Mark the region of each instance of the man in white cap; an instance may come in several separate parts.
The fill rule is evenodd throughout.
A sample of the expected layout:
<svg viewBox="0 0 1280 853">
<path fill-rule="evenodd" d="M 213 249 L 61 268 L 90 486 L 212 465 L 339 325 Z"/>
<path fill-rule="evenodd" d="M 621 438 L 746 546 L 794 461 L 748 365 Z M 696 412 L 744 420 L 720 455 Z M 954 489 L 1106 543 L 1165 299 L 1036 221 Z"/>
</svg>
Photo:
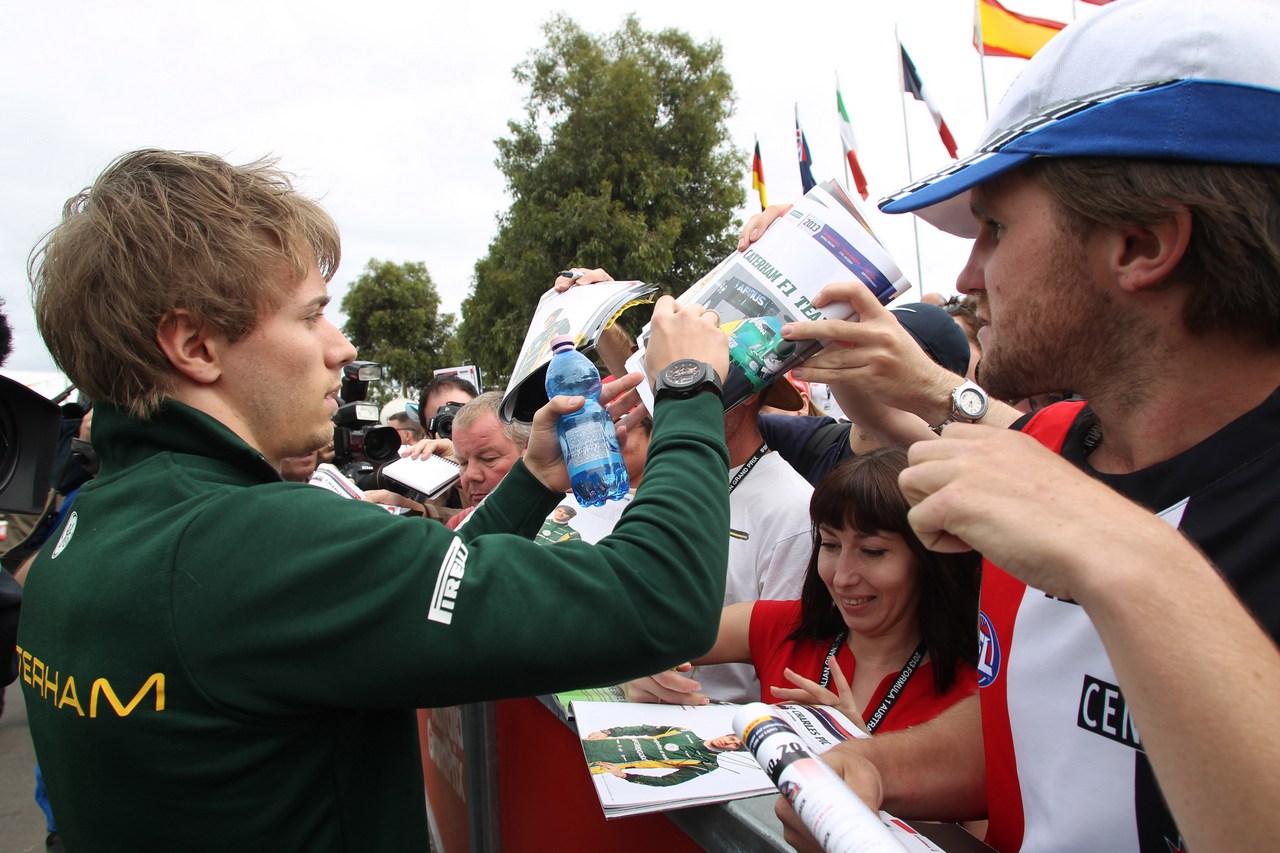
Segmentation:
<svg viewBox="0 0 1280 853">
<path fill-rule="evenodd" d="M 1280 5 L 1268 0 L 1121 0 L 1057 35 L 1028 65 L 995 113 L 977 153 L 881 203 L 886 212 L 914 211 L 940 228 L 976 238 L 958 287 L 978 297 L 986 328 L 980 381 L 993 396 L 1009 399 L 1072 388 L 1090 403 L 1057 403 L 1006 429 L 963 423 L 946 426 L 941 439 L 914 444 L 901 481 L 920 537 L 939 551 L 973 547 L 985 555 L 981 609 L 981 696 L 917 728 L 837 748 L 829 759 L 863 798 L 901 816 L 944 819 L 990 816 L 989 843 L 1001 850 L 1239 850 L 1271 848 L 1280 836 L 1280 742 L 1274 725 L 1280 684 L 1280 369 Z M 816 381 L 876 379 L 855 363 L 858 347 L 844 334 L 846 346 L 808 364 Z M 946 392 L 928 384 L 906 407 L 936 425 L 947 407 Z M 879 316 L 857 287 L 834 285 L 826 297 L 852 300 L 865 321 Z M 843 337 L 835 327 L 813 322 L 783 331 L 789 337 Z M 788 807 L 778 806 L 793 845 L 813 847 Z M 976 419 L 959 404 L 949 419 Z"/>
</svg>

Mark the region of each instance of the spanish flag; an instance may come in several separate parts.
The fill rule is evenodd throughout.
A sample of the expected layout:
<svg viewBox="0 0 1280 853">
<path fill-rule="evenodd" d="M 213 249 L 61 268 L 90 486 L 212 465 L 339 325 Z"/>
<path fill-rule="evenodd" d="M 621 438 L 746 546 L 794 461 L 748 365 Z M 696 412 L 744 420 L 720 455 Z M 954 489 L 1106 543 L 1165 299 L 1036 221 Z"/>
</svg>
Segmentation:
<svg viewBox="0 0 1280 853">
<path fill-rule="evenodd" d="M 1030 58 L 1052 37 L 1066 25 L 1057 21 L 1018 14 L 1007 10 L 996 0 L 978 0 L 974 39 L 975 47 L 985 56 Z"/>
<path fill-rule="evenodd" d="M 758 192 L 762 211 L 767 207 L 766 193 L 762 162 L 758 141 L 758 139 L 755 144 L 754 154 L 752 168 L 752 189 Z"/>
</svg>

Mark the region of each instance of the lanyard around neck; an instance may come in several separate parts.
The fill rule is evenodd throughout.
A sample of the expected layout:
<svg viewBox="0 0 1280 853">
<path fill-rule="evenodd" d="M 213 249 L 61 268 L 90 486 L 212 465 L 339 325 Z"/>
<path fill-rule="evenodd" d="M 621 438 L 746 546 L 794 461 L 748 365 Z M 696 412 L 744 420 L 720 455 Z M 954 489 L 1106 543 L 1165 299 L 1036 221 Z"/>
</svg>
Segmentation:
<svg viewBox="0 0 1280 853">
<path fill-rule="evenodd" d="M 767 443 L 763 443 L 739 469 L 730 480 L 729 485 L 730 494 L 747 476 L 759 461 L 768 451 Z"/>
<path fill-rule="evenodd" d="M 905 664 L 899 675 L 888 689 L 876 709 L 865 722 L 868 732 L 874 732 L 896 702 L 922 660 L 926 650 L 923 640 Z M 847 632 L 842 632 L 835 640 L 824 658 L 819 687 L 828 687 L 831 676 L 830 663 L 847 637 Z"/>
</svg>

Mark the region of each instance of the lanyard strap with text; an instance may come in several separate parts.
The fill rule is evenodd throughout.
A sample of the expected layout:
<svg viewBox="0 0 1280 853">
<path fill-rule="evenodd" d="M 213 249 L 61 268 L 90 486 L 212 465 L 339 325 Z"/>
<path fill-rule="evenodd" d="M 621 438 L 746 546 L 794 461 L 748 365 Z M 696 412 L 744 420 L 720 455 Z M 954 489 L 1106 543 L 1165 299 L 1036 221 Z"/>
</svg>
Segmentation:
<svg viewBox="0 0 1280 853">
<path fill-rule="evenodd" d="M 873 732 L 889 712 L 921 662 L 926 650 L 923 641 L 916 649 L 884 696 L 877 708 L 865 722 L 868 732 Z M 824 659 L 819 686 L 826 688 L 831 676 L 829 661 L 833 659 L 846 637 L 846 633 L 841 633 L 835 640 Z"/>
<path fill-rule="evenodd" d="M 762 444 L 742 466 L 738 470 L 731 479 L 729 483 L 729 492 L 731 493 L 746 477 L 763 456 L 768 452 L 767 444 Z"/>
</svg>

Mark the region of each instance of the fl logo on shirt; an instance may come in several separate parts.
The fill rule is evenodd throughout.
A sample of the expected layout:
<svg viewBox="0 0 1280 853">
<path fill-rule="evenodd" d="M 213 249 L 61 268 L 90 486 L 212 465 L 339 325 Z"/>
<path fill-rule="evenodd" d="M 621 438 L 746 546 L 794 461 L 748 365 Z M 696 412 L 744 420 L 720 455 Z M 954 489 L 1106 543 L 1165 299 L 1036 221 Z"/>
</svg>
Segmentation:
<svg viewBox="0 0 1280 853">
<path fill-rule="evenodd" d="M 999 674 L 1002 662 L 1001 651 L 996 633 L 991 622 L 985 613 L 980 612 L 979 634 L 978 677 L 978 684 L 981 689 L 987 687 L 995 681 Z"/>
</svg>

